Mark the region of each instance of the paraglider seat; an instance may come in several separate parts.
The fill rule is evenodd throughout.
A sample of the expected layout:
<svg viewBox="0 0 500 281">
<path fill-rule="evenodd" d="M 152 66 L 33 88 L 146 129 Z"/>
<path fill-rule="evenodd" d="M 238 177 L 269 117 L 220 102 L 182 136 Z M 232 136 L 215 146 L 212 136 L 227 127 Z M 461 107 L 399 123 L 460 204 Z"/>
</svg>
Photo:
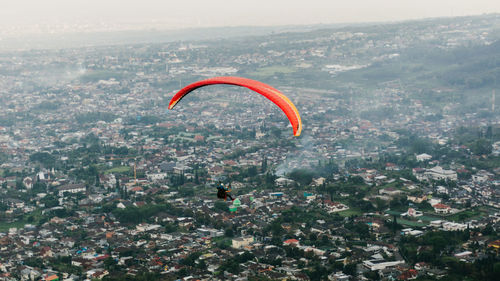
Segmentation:
<svg viewBox="0 0 500 281">
<path fill-rule="evenodd" d="M 217 193 L 217 197 L 223 199 L 226 197 L 226 194 L 224 190 L 223 189 L 219 189 Z"/>
</svg>

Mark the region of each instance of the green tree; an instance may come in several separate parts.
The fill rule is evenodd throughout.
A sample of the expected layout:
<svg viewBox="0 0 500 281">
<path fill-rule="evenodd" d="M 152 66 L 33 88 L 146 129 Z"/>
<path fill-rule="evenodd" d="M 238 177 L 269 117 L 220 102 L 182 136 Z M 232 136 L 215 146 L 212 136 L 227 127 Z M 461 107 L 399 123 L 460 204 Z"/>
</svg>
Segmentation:
<svg viewBox="0 0 500 281">
<path fill-rule="evenodd" d="M 32 161 L 41 163 L 44 167 L 49 168 L 50 168 L 54 167 L 55 163 L 55 157 L 51 154 L 47 152 L 36 152 L 30 156 L 30 160 Z"/>
<path fill-rule="evenodd" d="M 472 152 L 477 155 L 486 155 L 491 153 L 492 151 L 492 145 L 490 140 L 484 139 L 482 138 L 477 140 L 472 144 L 471 148 Z"/>
</svg>

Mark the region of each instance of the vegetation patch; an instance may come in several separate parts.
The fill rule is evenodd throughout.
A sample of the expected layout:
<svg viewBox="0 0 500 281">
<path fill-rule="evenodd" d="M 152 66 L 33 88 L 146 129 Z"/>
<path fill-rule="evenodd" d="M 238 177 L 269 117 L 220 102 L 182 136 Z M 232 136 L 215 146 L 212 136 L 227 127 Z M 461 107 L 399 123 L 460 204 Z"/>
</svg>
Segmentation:
<svg viewBox="0 0 500 281">
<path fill-rule="evenodd" d="M 114 173 L 127 173 L 132 169 L 128 166 L 119 166 L 117 167 L 116 167 L 109 169 L 105 171 L 105 174 Z"/>
<path fill-rule="evenodd" d="M 294 67 L 284 66 L 268 66 L 270 67 L 265 67 L 258 69 L 254 72 L 250 73 L 250 75 L 255 76 L 263 77 L 276 75 L 276 74 L 280 73 L 281 74 L 287 74 L 296 72 L 296 70 Z"/>
</svg>

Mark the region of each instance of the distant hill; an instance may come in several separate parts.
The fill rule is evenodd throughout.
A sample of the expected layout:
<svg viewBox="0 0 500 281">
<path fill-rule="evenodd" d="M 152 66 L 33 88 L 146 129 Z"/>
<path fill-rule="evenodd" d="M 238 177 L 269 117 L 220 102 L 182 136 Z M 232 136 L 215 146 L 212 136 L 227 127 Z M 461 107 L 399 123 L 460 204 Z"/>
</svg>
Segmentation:
<svg viewBox="0 0 500 281">
<path fill-rule="evenodd" d="M 171 30 L 161 30 L 153 29 L 143 30 L 121 31 L 79 33 L 50 34 L 25 36 L 6 38 L 0 38 L 0 52 L 21 50 L 51 49 L 90 47 L 110 45 L 123 45 L 146 44 L 163 43 L 181 41 L 200 41 L 218 39 L 226 39 L 240 37 L 259 36 L 285 32 L 305 32 L 326 27 L 341 26 L 343 25 L 309 25 L 305 26 L 275 26 L 253 27 L 244 26 L 236 27 L 222 27 L 198 28 Z"/>
<path fill-rule="evenodd" d="M 484 88 L 494 88 L 500 81 L 496 81 L 500 76 L 500 40 L 489 45 L 483 46 L 460 47 L 452 50 L 446 50 L 438 49 L 433 46 L 423 45 L 414 47 L 404 51 L 399 59 L 372 64 L 372 65 L 366 68 L 353 71 L 340 75 L 339 78 L 344 81 L 349 80 L 369 84 L 382 83 L 388 80 L 400 79 L 402 83 L 417 85 L 424 88 L 443 87 L 451 87 L 466 90 Z"/>
<path fill-rule="evenodd" d="M 441 74 L 442 80 L 450 86 L 457 86 L 472 89 L 487 87 L 495 87 L 500 81 L 496 81 L 500 76 L 500 41 L 497 41 L 492 44 L 485 46 L 478 46 L 466 48 L 461 48 L 448 52 L 440 52 L 431 57 L 426 61 L 430 64 L 449 65 L 449 68 Z"/>
</svg>

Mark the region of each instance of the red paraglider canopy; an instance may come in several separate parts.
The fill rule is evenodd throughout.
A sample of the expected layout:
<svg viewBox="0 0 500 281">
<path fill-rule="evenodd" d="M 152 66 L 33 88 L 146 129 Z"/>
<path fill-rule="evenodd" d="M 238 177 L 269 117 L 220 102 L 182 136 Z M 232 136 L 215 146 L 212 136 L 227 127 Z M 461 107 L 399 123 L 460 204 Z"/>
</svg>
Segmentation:
<svg viewBox="0 0 500 281">
<path fill-rule="evenodd" d="M 294 136 L 299 136 L 302 129 L 302 125 L 300 116 L 294 104 L 290 100 L 290 99 L 283 94 L 281 92 L 266 84 L 255 80 L 239 77 L 233 77 L 230 76 L 226 77 L 216 77 L 199 81 L 188 85 L 180 90 L 179 92 L 174 95 L 169 104 L 169 109 L 173 109 L 176 104 L 187 94 L 198 88 L 210 85 L 219 84 L 227 84 L 245 87 L 264 96 L 276 104 L 285 114 L 289 120 L 293 128 Z"/>
</svg>

